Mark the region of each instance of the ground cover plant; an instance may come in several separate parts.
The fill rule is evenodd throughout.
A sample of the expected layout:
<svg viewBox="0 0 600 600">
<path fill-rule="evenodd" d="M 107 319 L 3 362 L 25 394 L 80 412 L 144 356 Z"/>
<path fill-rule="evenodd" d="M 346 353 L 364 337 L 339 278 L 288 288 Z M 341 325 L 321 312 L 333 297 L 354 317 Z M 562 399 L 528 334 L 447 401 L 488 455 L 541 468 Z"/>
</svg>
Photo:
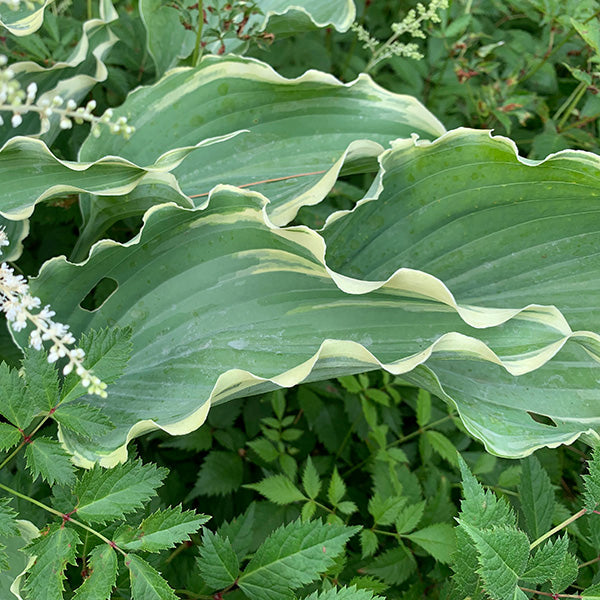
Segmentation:
<svg viewBox="0 0 600 600">
<path fill-rule="evenodd" d="M 600 453 L 600 384 L 598 80 L 600 6 L 597 1 L 467 0 L 412 2 L 246 0 L 201 2 L 0 0 L 0 304 L 7 324 L 0 329 L 0 597 L 27 600 L 196 599 L 309 600 L 438 599 L 600 598 Z"/>
</svg>

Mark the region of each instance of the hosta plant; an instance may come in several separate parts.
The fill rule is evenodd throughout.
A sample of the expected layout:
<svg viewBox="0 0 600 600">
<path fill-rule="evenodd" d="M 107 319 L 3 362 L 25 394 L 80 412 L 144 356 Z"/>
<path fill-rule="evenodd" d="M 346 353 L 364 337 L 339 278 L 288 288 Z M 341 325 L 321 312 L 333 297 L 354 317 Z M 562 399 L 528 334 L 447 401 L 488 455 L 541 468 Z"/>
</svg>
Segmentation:
<svg viewBox="0 0 600 600">
<path fill-rule="evenodd" d="M 346 32 L 355 18 L 354 2 L 201 2 L 189 7 L 141 0 L 138 7 L 115 7 L 107 0 L 89 7 L 75 44 L 48 66 L 13 60 L 24 42 L 7 44 L 11 57 L 0 62 L 0 211 L 6 260 L 18 261 L 37 210 L 78 205 L 82 225 L 66 256 L 54 252 L 28 281 L 5 262 L 0 273 L 0 303 L 9 323 L 3 338 L 1 447 L 9 453 L 0 468 L 23 460 L 32 478 L 42 477 L 53 489 L 48 503 L 3 482 L 2 490 L 58 518 L 48 529 L 17 520 L 8 504 L 3 504 L 0 533 L 23 542 L 28 560 L 7 542 L 5 583 L 12 594 L 24 598 L 108 598 L 123 587 L 116 573 L 129 573 L 132 599 L 176 597 L 155 567 L 138 553 L 164 551 L 198 531 L 206 517 L 174 506 L 143 514 L 166 472 L 128 456 L 131 440 L 155 429 L 179 436 L 201 428 L 211 407 L 236 399 L 337 377 L 351 387 L 352 375 L 380 369 L 446 402 L 468 432 L 498 456 L 523 457 L 544 446 L 600 441 L 600 329 L 598 256 L 600 157 L 569 149 L 536 161 L 521 156 L 514 142 L 489 131 L 464 128 L 449 130 L 415 98 L 386 91 L 365 74 L 347 83 L 314 69 L 295 79 L 285 78 L 264 62 L 240 55 L 252 44 L 323 26 Z M 279 460 L 282 472 L 250 488 L 281 504 L 305 502 L 300 519 L 265 537 L 262 545 L 240 543 L 242 524 L 232 524 L 228 534 L 203 532 L 198 569 L 205 586 L 194 598 L 232 590 L 255 600 L 283 600 L 330 569 L 357 528 L 338 517 L 355 513 L 331 475 L 330 526 L 313 519 L 321 483 L 308 459 L 301 492 L 282 436 L 274 457 L 264 442 L 257 453 Z M 380 494 L 368 508 L 376 526 L 408 521 L 402 533 L 443 563 L 451 562 L 453 533 L 431 524 L 446 543 L 440 551 L 402 501 L 388 506 Z M 0 3 L 0 21 L 12 35 L 36 36 L 47 4 Z M 476 532 L 465 510 L 458 533 L 478 550 L 483 572 L 493 568 L 487 547 L 514 537 L 525 548 L 524 534 Z M 410 13 L 387 42 L 388 50 L 403 32 L 422 38 L 421 21 L 437 22 L 446 2 L 433 2 Z M 386 402 L 378 393 L 364 391 L 365 422 L 386 441 L 370 402 Z M 525 576 L 526 552 L 521 553 L 519 577 L 498 586 L 516 598 L 525 593 L 517 581 L 546 582 Z M 448 461 L 457 463 L 450 441 L 431 432 L 428 441 Z M 322 597 L 372 597 L 355 587 L 321 592 Z M 46 16 L 51 38 L 57 41 L 61 14 L 58 8 Z M 84 571 L 77 589 L 67 571 L 79 555 Z M 372 531 L 360 534 L 365 556 L 378 547 Z M 340 189 L 352 189 L 351 202 L 336 202 Z M 372 44 L 373 62 L 386 54 Z M 139 48 L 128 32 L 143 32 Z M 502 527 L 516 526 L 507 516 Z"/>
</svg>

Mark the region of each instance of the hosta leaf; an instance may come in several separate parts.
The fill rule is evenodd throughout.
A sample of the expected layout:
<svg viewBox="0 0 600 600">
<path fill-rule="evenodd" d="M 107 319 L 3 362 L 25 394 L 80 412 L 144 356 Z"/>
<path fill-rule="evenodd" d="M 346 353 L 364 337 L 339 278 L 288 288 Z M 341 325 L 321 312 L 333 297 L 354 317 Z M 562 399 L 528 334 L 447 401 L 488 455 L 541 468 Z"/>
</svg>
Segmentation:
<svg viewBox="0 0 600 600">
<path fill-rule="evenodd" d="M 208 208 L 191 210 L 167 205 L 149 210 L 141 235 L 125 246 L 108 240 L 97 244 L 87 262 L 72 265 L 59 257 L 48 262 L 31 284 L 32 292 L 42 297 L 62 296 L 57 319 L 70 323 L 75 333 L 110 325 L 133 326 L 133 355 L 122 377 L 108 388 L 108 398 L 100 404 L 116 429 L 91 443 L 81 444 L 61 428 L 61 438 L 82 466 L 101 457 L 105 466 L 126 458 L 125 441 L 156 426 L 172 434 L 190 432 L 203 422 L 210 403 L 293 385 L 306 379 L 318 379 L 381 367 L 398 374 L 407 373 L 439 351 L 444 356 L 461 356 L 473 366 L 489 360 L 518 375 L 536 368 L 548 360 L 572 333 L 559 312 L 551 307 L 528 306 L 523 309 L 478 309 L 468 305 L 458 305 L 443 283 L 426 273 L 401 269 L 389 281 L 365 281 L 340 277 L 323 263 L 324 244 L 319 234 L 304 228 L 279 229 L 270 223 L 264 212 L 265 198 L 259 195 L 222 186 L 213 192 Z M 119 286 L 95 312 L 82 309 L 78 304 L 107 272 Z M 583 344 L 592 339 L 581 334 Z"/>
<path fill-rule="evenodd" d="M 3 247 L 3 252 L 2 257 L 5 262 L 15 261 L 21 256 L 23 249 L 23 241 L 29 234 L 30 225 L 28 219 L 15 221 L 6 219 L 0 215 L 0 228 L 4 228 L 5 233 L 10 243 L 9 247 Z"/>
<path fill-rule="evenodd" d="M 42 25 L 44 16 L 44 10 L 51 0 L 44 0 L 39 3 L 32 3 L 32 7 L 27 7 L 24 2 L 21 2 L 16 10 L 11 9 L 8 3 L 2 3 L 0 6 L 0 26 L 4 27 L 14 35 L 19 36 L 24 36 L 32 34 Z"/>
<path fill-rule="evenodd" d="M 597 439 L 594 429 L 600 423 L 597 350 L 592 347 L 600 329 L 600 310 L 597 303 L 600 265 L 596 259 L 599 213 L 600 159 L 585 152 L 563 151 L 539 163 L 519 158 L 511 141 L 492 137 L 486 132 L 456 129 L 432 144 L 401 142 L 382 157 L 381 187 L 375 186 L 372 202 L 366 200 L 352 213 L 333 216 L 323 233 L 328 244 L 328 266 L 350 276 L 378 280 L 391 276 L 399 265 L 426 271 L 441 279 L 461 302 L 475 306 L 524 307 L 533 303 L 558 306 L 573 330 L 595 332 L 579 346 L 574 338 L 555 346 L 556 358 L 519 378 L 491 364 L 434 357 L 405 378 L 456 405 L 468 431 L 485 442 L 489 450 L 506 456 L 524 456 L 540 446 L 571 442 L 583 433 Z M 535 421 L 537 415 L 551 418 L 551 425 Z"/>
<path fill-rule="evenodd" d="M 207 521 L 209 517 L 199 514 L 192 510 L 182 511 L 181 506 L 157 511 L 148 517 L 136 528 L 126 525 L 117 530 L 113 539 L 120 548 L 131 551 L 158 552 L 172 547 L 179 543 L 189 539 L 189 535 L 197 531 L 203 523 Z"/>
<path fill-rule="evenodd" d="M 158 179 L 171 182 L 172 178 L 168 178 L 168 171 L 176 166 L 188 154 L 194 150 L 196 146 L 182 147 L 158 157 L 156 163 L 144 168 L 124 159 L 112 157 L 104 157 L 94 162 L 76 162 L 61 160 L 54 155 L 42 141 L 16 135 L 0 147 L 0 186 L 3 192 L 0 202 L 0 214 L 8 219 L 23 220 L 32 214 L 36 203 L 51 197 L 71 191 L 75 192 L 86 191 L 92 193 L 112 196 L 125 194 L 134 189 L 147 173 L 153 171 L 151 181 Z M 203 140 L 199 145 L 212 144 L 231 136 L 226 135 L 217 139 Z M 16 170 L 20 175 L 18 179 L 13 176 Z"/>
<path fill-rule="evenodd" d="M 51 66 L 43 66 L 31 61 L 13 63 L 9 66 L 24 89 L 31 83 L 35 83 L 37 87 L 36 101 L 46 99 L 51 101 L 57 94 L 66 102 L 71 99 L 79 105 L 95 84 L 106 80 L 108 71 L 103 61 L 117 40 L 108 24 L 117 18 L 117 14 L 109 0 L 99 1 L 100 18 L 87 20 L 82 26 L 82 31 L 78 32 L 79 42 L 64 60 L 53 60 Z M 53 114 L 42 128 L 38 113 L 30 112 L 23 115 L 21 124 L 16 130 L 6 127 L 0 131 L 0 146 L 15 134 L 24 135 L 43 135 L 44 141 L 48 144 L 52 143 L 61 130 L 59 126 L 60 116 Z M 0 20 L 7 5 L 3 4 L 0 8 Z"/>
<path fill-rule="evenodd" d="M 40 437 L 36 436 L 26 447 L 25 454 L 27 467 L 34 479 L 40 476 L 51 485 L 55 483 L 64 484 L 68 484 L 73 482 L 75 477 L 74 472 L 75 468 L 68 455 L 58 442 L 50 438 L 44 436 Z"/>
<path fill-rule="evenodd" d="M 20 520 L 16 520 L 16 531 L 15 535 L 5 536 L 0 536 L 0 544 L 2 545 L 3 561 L 3 569 L 0 573 L 0 597 L 8 599 L 13 599 L 15 595 L 12 591 L 17 592 L 22 589 L 21 583 L 23 579 L 26 568 L 32 566 L 35 560 L 27 555 L 23 549 L 28 544 L 39 534 L 38 528 L 28 521 Z"/>
<path fill-rule="evenodd" d="M 120 156 L 137 164 L 152 165 L 164 153 L 212 136 L 240 130 L 248 130 L 231 143 L 226 142 L 205 152 L 198 148 L 173 172 L 184 195 L 182 199 L 203 205 L 210 190 L 217 184 L 248 185 L 267 194 L 271 202 L 268 207 L 270 218 L 279 225 L 292 220 L 300 207 L 319 203 L 331 189 L 342 166 L 348 171 L 373 170 L 375 159 L 390 141 L 414 133 L 426 138 L 434 138 L 445 131 L 439 121 L 412 97 L 394 94 L 376 86 L 367 75 L 344 85 L 328 74 L 312 71 L 297 79 L 284 79 L 265 64 L 255 60 L 236 57 L 205 57 L 197 69 L 178 68 L 170 72 L 154 85 L 140 88 L 131 93 L 123 106 L 115 110 L 115 116 L 126 115 L 136 131 L 129 141 L 119 140 L 118 136 L 101 134 L 99 138 L 88 137 L 81 150 L 80 160 L 93 161 L 107 155 Z M 97 198 L 89 207 L 83 234 L 89 243 L 98 237 L 106 226 L 132 212 L 127 202 Z M 126 214 L 106 208 L 117 203 Z M 136 195 L 141 210 L 148 206 Z M 172 190 L 162 194 L 172 196 Z"/>
<path fill-rule="evenodd" d="M 230 541 L 229 538 L 225 538 L 208 530 L 205 530 L 202 539 L 202 544 L 200 548 L 200 556 L 197 563 L 203 580 L 212 590 L 218 590 L 223 589 L 230 585 L 236 580 L 239 573 L 239 561 Z"/>
<path fill-rule="evenodd" d="M 335 558 L 343 552 L 345 542 L 358 531 L 359 527 L 347 527 L 343 525 L 325 524 L 318 520 L 310 522 L 295 521 L 274 531 L 258 549 L 238 580 L 239 588 L 252 600 L 287 600 L 293 598 L 292 590 L 314 581 L 318 576 L 332 565 Z"/>
<path fill-rule="evenodd" d="M 54 525 L 44 534 L 34 539 L 27 547 L 27 552 L 37 558 L 31 567 L 25 585 L 29 597 L 39 600 L 61 600 L 63 597 L 65 570 L 69 564 L 76 564 L 77 546 L 80 540 L 76 531 L 70 527 Z"/>
<path fill-rule="evenodd" d="M 107 544 L 102 544 L 92 549 L 87 566 L 87 576 L 83 583 L 76 591 L 73 600 L 110 600 L 112 590 L 115 585 L 117 576 L 117 556 L 115 550 Z"/>
<path fill-rule="evenodd" d="M 130 553 L 125 559 L 125 563 L 130 573 L 130 580 L 132 600 L 179 600 L 172 589 L 158 571 L 141 558 Z"/>
<path fill-rule="evenodd" d="M 139 461 L 131 461 L 109 470 L 98 467 L 85 472 L 73 489 L 73 493 L 78 499 L 76 509 L 77 517 L 85 521 L 93 523 L 97 522 L 102 523 L 112 519 L 117 519 L 142 507 L 146 501 L 155 495 L 155 491 L 161 484 L 166 475 L 166 469 L 158 468 L 153 464 L 143 464 Z"/>
</svg>

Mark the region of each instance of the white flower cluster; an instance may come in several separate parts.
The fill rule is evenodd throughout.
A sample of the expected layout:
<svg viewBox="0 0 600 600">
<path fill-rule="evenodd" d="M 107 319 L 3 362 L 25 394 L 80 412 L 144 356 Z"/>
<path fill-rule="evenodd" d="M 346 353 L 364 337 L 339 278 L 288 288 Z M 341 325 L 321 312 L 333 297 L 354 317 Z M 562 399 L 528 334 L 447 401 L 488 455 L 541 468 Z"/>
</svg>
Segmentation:
<svg viewBox="0 0 600 600">
<path fill-rule="evenodd" d="M 67 102 L 60 96 L 56 95 L 53 99 L 43 98 L 36 101 L 38 91 L 37 84 L 33 82 L 24 90 L 10 67 L 6 67 L 7 59 L 5 55 L 0 55 L 0 111 L 12 111 L 11 125 L 17 128 L 22 122 L 22 113 L 34 112 L 39 114 L 43 128 L 48 127 L 50 117 L 56 114 L 60 117 L 60 129 L 71 129 L 74 120 L 78 125 L 86 121 L 92 124 L 91 133 L 98 138 L 102 125 L 107 126 L 112 133 L 122 135 L 125 139 L 129 139 L 136 129 L 128 124 L 126 117 L 119 117 L 113 122 L 114 112 L 110 108 L 100 117 L 94 116 L 93 111 L 96 107 L 96 103 L 93 99 L 87 103 L 85 107 L 78 107 L 76 102 L 70 98 Z M 0 114 L 0 127 L 5 122 Z"/>
<path fill-rule="evenodd" d="M 438 24 L 441 20 L 438 11 L 449 7 L 449 0 L 431 0 L 426 8 L 422 3 L 418 3 L 415 9 L 410 9 L 404 20 L 391 24 L 393 34 L 384 44 L 372 36 L 361 24 L 354 24 L 352 28 L 365 49 L 372 53 L 372 57 L 364 71 L 368 71 L 380 62 L 394 56 L 401 56 L 418 60 L 423 58 L 416 43 L 404 43 L 396 41 L 402 34 L 408 34 L 415 38 L 425 39 L 426 35 L 422 29 L 422 25 L 428 21 Z"/>
<path fill-rule="evenodd" d="M 48 362 L 53 363 L 62 358 L 66 357 L 68 362 L 63 369 L 63 374 L 67 375 L 74 370 L 81 379 L 82 385 L 87 388 L 90 394 L 95 394 L 103 398 L 107 396 L 106 385 L 82 365 L 85 354 L 82 349 L 71 347 L 76 342 L 68 326 L 51 320 L 55 315 L 48 304 L 40 310 L 41 302 L 39 298 L 31 295 L 27 281 L 22 275 L 15 275 L 13 269 L 4 262 L 0 265 L 0 309 L 5 315 L 12 329 L 16 332 L 22 331 L 30 322 L 35 328 L 29 335 L 29 345 L 37 350 L 42 350 L 44 340 L 51 342 L 48 358 Z M 1 248 L 9 245 L 9 241 L 4 228 L 0 228 L 0 256 L 2 253 Z"/>
</svg>

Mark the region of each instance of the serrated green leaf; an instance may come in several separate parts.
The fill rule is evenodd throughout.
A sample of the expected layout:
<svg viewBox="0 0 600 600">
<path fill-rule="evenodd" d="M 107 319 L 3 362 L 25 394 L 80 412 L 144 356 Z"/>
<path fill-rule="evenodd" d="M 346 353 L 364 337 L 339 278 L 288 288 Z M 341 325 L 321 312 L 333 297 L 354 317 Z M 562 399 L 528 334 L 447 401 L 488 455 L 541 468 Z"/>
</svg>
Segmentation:
<svg viewBox="0 0 600 600">
<path fill-rule="evenodd" d="M 236 490 L 241 486 L 243 478 L 243 463 L 241 458 L 238 453 L 217 450 L 213 450 L 205 458 L 200 468 L 197 482 L 189 498 L 195 497 L 199 495 L 208 495 L 208 496 L 229 494 Z"/>
<path fill-rule="evenodd" d="M 440 456 L 452 465 L 457 465 L 457 450 L 453 443 L 445 436 L 441 432 L 431 430 L 425 432 L 424 435 L 434 451 Z"/>
<path fill-rule="evenodd" d="M 0 399 L 0 414 L 16 426 L 24 430 L 31 422 L 36 412 L 35 407 L 25 401 L 25 381 L 20 377 L 16 369 L 12 369 L 3 361 L 0 365 L 0 388 L 2 391 L 2 396 Z"/>
<path fill-rule="evenodd" d="M 260 438 L 248 442 L 247 445 L 258 454 L 261 459 L 268 463 L 274 462 L 278 458 L 280 453 L 277 449 L 268 439 L 264 438 Z"/>
<path fill-rule="evenodd" d="M 402 509 L 395 520 L 395 526 L 398 534 L 402 534 L 410 532 L 417 526 L 423 515 L 425 507 L 425 501 L 414 504 L 410 504 Z"/>
<path fill-rule="evenodd" d="M 237 556 L 240 561 L 244 559 L 250 549 L 255 531 L 255 505 L 253 502 L 247 509 L 244 514 L 237 517 L 229 522 L 224 522 L 217 530 L 217 534 L 224 538 L 228 537 Z"/>
<path fill-rule="evenodd" d="M 522 471 L 518 490 L 520 495 L 522 511 L 525 517 L 526 530 L 531 540 L 535 540 L 545 533 L 550 529 L 554 507 L 554 492 L 550 479 L 536 457 L 532 455 L 521 461 Z"/>
<path fill-rule="evenodd" d="M 344 388 L 348 391 L 352 393 L 357 393 L 362 392 L 363 388 L 361 384 L 356 377 L 350 375 L 347 376 L 339 377 L 337 379 Z"/>
<path fill-rule="evenodd" d="M 382 581 L 374 577 L 370 576 L 357 576 L 352 578 L 349 584 L 350 586 L 354 586 L 360 589 L 368 589 L 375 593 L 381 593 L 388 589 L 389 585 Z"/>
<path fill-rule="evenodd" d="M 25 454 L 27 467 L 35 480 L 39 475 L 52 486 L 54 483 L 69 484 L 73 482 L 75 477 L 75 469 L 70 457 L 61 446 L 58 442 L 50 438 L 41 436 L 43 437 L 35 437 L 26 447 Z"/>
<path fill-rule="evenodd" d="M 192 510 L 182 511 L 181 505 L 157 511 L 143 520 L 139 527 L 133 528 L 128 525 L 122 526 L 115 534 L 113 539 L 120 548 L 131 551 L 160 552 L 188 539 L 190 534 L 196 532 L 209 518 Z"/>
<path fill-rule="evenodd" d="M 78 499 L 76 510 L 78 518 L 91 523 L 103 523 L 109 520 L 121 518 L 126 514 L 141 508 L 150 498 L 156 494 L 156 490 L 161 484 L 167 473 L 166 469 L 158 468 L 152 464 L 143 464 L 140 460 L 135 460 L 119 465 L 109 470 L 97 466 L 84 473 L 73 489 L 73 493 Z"/>
<path fill-rule="evenodd" d="M 73 600 L 110 600 L 112 591 L 116 583 L 117 575 L 117 556 L 115 550 L 107 544 L 102 544 L 92 549 L 87 566 L 87 575 L 83 583 L 76 591 Z"/>
<path fill-rule="evenodd" d="M 341 513 L 345 515 L 349 515 L 357 511 L 358 509 L 357 505 L 352 501 L 342 501 L 337 504 L 336 509 Z"/>
<path fill-rule="evenodd" d="M 365 569 L 366 572 L 379 578 L 390 585 L 399 585 L 408 579 L 417 568 L 417 564 L 415 558 L 403 544 L 399 546 L 386 551 L 375 558 Z"/>
<path fill-rule="evenodd" d="M 522 575 L 521 579 L 534 584 L 540 584 L 549 580 L 559 569 L 564 562 L 568 549 L 568 538 L 565 534 L 564 536 L 556 539 L 555 541 L 549 539 L 543 546 L 542 545 L 530 559 L 526 570 Z"/>
<path fill-rule="evenodd" d="M 133 330 L 129 327 L 112 327 L 99 330 L 92 330 L 81 336 L 78 343 L 81 348 L 87 353 L 84 362 L 86 368 L 92 370 L 96 376 L 109 385 L 115 382 L 123 373 L 131 356 L 132 350 L 131 338 Z M 62 402 L 70 402 L 86 394 L 86 389 L 81 384 L 80 378 L 75 373 L 71 373 L 65 379 L 61 393 Z"/>
<path fill-rule="evenodd" d="M 359 587 L 355 585 L 350 585 L 349 587 L 333 588 L 332 589 L 320 592 L 315 591 L 310 595 L 303 600 L 383 600 L 381 597 L 374 595 L 374 591 L 365 586 L 366 587 Z"/>
<path fill-rule="evenodd" d="M 311 521 L 316 512 L 316 505 L 314 501 L 309 501 L 304 503 L 302 507 L 301 514 L 301 518 L 303 522 Z"/>
<path fill-rule="evenodd" d="M 346 485 L 341 477 L 338 472 L 337 467 L 334 468 L 328 489 L 328 498 L 331 503 L 334 507 L 339 503 L 346 494 Z"/>
<path fill-rule="evenodd" d="M 29 574 L 25 583 L 25 589 L 30 597 L 39 600 L 61 600 L 63 596 L 65 575 L 65 570 L 68 564 L 76 564 L 77 547 L 80 542 L 79 536 L 72 528 L 59 525 L 53 525 L 48 532 L 34 539 L 25 549 L 29 554 L 37 558 L 29 570 Z"/>
<path fill-rule="evenodd" d="M 27 402 L 31 403 L 35 408 L 36 412 L 47 412 L 54 408 L 58 402 L 59 398 L 59 384 L 58 373 L 54 364 L 48 363 L 46 351 L 38 351 L 28 347 L 24 352 L 24 357 L 22 363 L 22 367 L 25 372 L 25 378 L 27 386 Z"/>
<path fill-rule="evenodd" d="M 23 438 L 22 434 L 17 428 L 10 424 L 6 423 L 0 423 L 0 450 L 7 450 L 18 444 Z"/>
<path fill-rule="evenodd" d="M 519 595 L 518 581 L 526 568 L 529 555 L 529 541 L 525 533 L 518 530 L 514 527 L 500 526 L 489 529 L 481 530 L 461 522 L 462 526 L 475 543 L 478 553 L 479 567 L 478 571 L 483 580 L 486 593 L 495 598 L 527 598 L 521 591 Z"/>
<path fill-rule="evenodd" d="M 552 593 L 556 594 L 560 593 L 564 590 L 576 580 L 578 576 L 578 561 L 576 557 L 569 553 L 567 553 L 563 560 L 554 573 L 550 580 L 550 588 Z"/>
<path fill-rule="evenodd" d="M 389 408 L 390 404 L 390 400 L 388 394 L 382 390 L 371 388 L 365 390 L 365 396 L 371 400 L 380 404 Z"/>
<path fill-rule="evenodd" d="M 252 600 L 287 600 L 291 598 L 292 591 L 317 579 L 320 573 L 326 571 L 343 551 L 346 541 L 359 530 L 359 528 L 333 524 L 324 524 L 319 520 L 304 523 L 299 520 L 276 529 L 258 549 L 238 580 L 239 587 Z"/>
<path fill-rule="evenodd" d="M 302 484 L 305 491 L 309 498 L 314 499 L 318 496 L 321 488 L 321 482 L 317 471 L 312 462 L 310 455 L 307 459 L 302 478 Z"/>
<path fill-rule="evenodd" d="M 427 425 L 431 418 L 431 397 L 430 393 L 423 389 L 419 389 L 417 400 L 417 422 L 420 427 Z"/>
<path fill-rule="evenodd" d="M 102 410 L 90 404 L 74 403 L 62 403 L 54 413 L 52 417 L 61 427 L 66 428 L 80 436 L 88 438 L 102 436 L 114 428 L 113 424 L 104 414 Z"/>
<path fill-rule="evenodd" d="M 587 598 L 589 600 L 600 600 L 600 584 L 594 584 L 584 590 L 581 594 L 583 598 Z"/>
<path fill-rule="evenodd" d="M 392 496 L 384 498 L 377 491 L 370 499 L 368 505 L 368 509 L 373 518 L 375 524 L 384 525 L 390 525 L 397 519 L 401 511 L 405 506 L 407 499 L 401 496 Z"/>
<path fill-rule="evenodd" d="M 585 506 L 589 511 L 594 510 L 597 505 L 600 504 L 600 446 L 596 446 L 593 450 L 591 459 L 588 462 L 588 473 L 583 475 L 584 485 L 584 494 L 583 494 Z"/>
<path fill-rule="evenodd" d="M 224 538 L 208 530 L 205 530 L 202 539 L 202 544 L 200 548 L 200 556 L 197 563 L 202 577 L 206 584 L 213 590 L 218 590 L 226 588 L 230 585 L 237 579 L 239 572 L 239 563 L 238 558 L 233 548 L 229 538 Z"/>
<path fill-rule="evenodd" d="M 284 475 L 280 474 L 275 476 L 267 477 L 260 482 L 255 484 L 249 484 L 243 487 L 255 490 L 264 496 L 273 503 L 283 505 L 307 499 L 302 493 L 292 482 L 289 478 Z"/>
<path fill-rule="evenodd" d="M 125 559 L 125 564 L 129 570 L 132 600 L 178 600 L 174 592 L 159 572 L 138 556 L 129 553 Z"/>
<path fill-rule="evenodd" d="M 10 499 L 6 498 L 0 498 L 0 536 L 9 537 L 19 535 L 19 530 L 16 522 L 17 514 L 14 509 L 10 505 Z"/>
<path fill-rule="evenodd" d="M 375 554 L 379 545 L 379 541 L 376 534 L 372 530 L 368 529 L 363 529 L 360 533 L 360 541 L 362 554 L 362 558 L 366 558 Z"/>
<path fill-rule="evenodd" d="M 436 560 L 447 564 L 451 562 L 451 559 L 456 549 L 456 539 L 454 527 L 446 523 L 436 523 L 431 525 L 406 536 L 406 537 L 420 546 L 433 556 Z"/>
</svg>

